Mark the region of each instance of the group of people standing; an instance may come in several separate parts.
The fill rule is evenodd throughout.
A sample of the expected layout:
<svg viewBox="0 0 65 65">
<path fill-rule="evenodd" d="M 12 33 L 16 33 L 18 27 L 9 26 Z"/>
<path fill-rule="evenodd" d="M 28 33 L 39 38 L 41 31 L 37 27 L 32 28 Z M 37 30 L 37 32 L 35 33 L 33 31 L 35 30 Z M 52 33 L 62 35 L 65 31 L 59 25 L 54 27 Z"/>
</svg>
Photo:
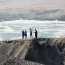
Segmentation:
<svg viewBox="0 0 65 65">
<path fill-rule="evenodd" d="M 22 39 L 27 38 L 27 31 L 26 30 L 22 30 Z M 32 33 L 33 35 L 32 29 L 30 29 L 30 38 L 34 37 L 33 36 Z M 36 29 L 35 30 L 34 34 L 35 32 L 35 38 L 37 38 L 37 35 L 38 33 Z"/>
</svg>

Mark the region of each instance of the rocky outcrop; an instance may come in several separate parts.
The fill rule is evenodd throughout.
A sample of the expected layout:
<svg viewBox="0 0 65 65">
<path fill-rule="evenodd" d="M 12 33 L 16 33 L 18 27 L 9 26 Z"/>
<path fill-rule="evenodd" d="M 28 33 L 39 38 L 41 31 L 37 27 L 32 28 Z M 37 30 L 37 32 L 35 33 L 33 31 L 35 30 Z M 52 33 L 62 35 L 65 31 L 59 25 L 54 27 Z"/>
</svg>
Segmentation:
<svg viewBox="0 0 65 65">
<path fill-rule="evenodd" d="M 0 44 L 0 65 L 65 65 L 65 39 L 64 38 L 60 39 L 62 38 L 42 38 L 44 39 L 39 39 L 25 40 L 19 40 L 5 41 L 1 41 Z"/>
<path fill-rule="evenodd" d="M 24 59 L 25 55 L 29 45 L 30 41 L 31 40 L 14 40 L 12 41 L 4 41 L 0 42 L 0 64 L 2 65 L 2 62 L 3 64 L 5 60 L 7 62 L 5 63 L 10 62 L 12 61 L 9 61 L 14 59 L 12 58 L 20 59 Z M 11 63 L 11 65 L 12 65 L 12 64 Z M 7 65 L 7 64 L 6 64 L 6 65 Z"/>
<path fill-rule="evenodd" d="M 26 55 L 25 59 L 31 61 L 38 62 L 42 64 L 49 65 L 64 65 L 63 61 L 64 63 L 64 53 L 65 49 L 64 51 L 65 47 L 65 39 L 34 39 L 30 45 L 30 46 Z"/>
</svg>

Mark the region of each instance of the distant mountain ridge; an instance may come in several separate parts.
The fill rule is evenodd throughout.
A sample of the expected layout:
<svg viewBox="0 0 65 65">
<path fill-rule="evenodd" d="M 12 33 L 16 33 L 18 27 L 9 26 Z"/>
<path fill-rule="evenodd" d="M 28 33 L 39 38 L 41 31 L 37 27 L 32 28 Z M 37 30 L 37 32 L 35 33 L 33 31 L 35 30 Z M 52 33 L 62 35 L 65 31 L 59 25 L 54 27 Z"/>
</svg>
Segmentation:
<svg viewBox="0 0 65 65">
<path fill-rule="evenodd" d="M 57 9 L 47 10 L 41 9 L 43 10 L 39 9 L 35 10 L 31 9 L 27 10 L 24 10 L 20 11 L 22 10 L 18 11 L 20 10 L 14 11 L 9 11 L 11 12 L 7 11 L 4 11 L 0 12 L 0 21 L 1 21 L 5 20 L 3 21 L 10 20 L 14 20 L 22 19 L 26 20 L 24 19 L 33 20 L 51 20 L 49 21 L 54 20 L 65 21 L 65 11 L 61 9 Z"/>
</svg>

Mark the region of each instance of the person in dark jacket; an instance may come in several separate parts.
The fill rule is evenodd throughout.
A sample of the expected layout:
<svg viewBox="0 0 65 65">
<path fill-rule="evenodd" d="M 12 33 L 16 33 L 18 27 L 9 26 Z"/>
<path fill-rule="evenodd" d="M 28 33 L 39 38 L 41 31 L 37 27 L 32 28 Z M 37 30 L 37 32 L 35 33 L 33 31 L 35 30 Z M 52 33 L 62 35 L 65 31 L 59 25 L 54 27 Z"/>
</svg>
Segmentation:
<svg viewBox="0 0 65 65">
<path fill-rule="evenodd" d="M 35 38 L 39 37 L 38 36 L 38 33 L 36 29 L 35 30 Z"/>
<path fill-rule="evenodd" d="M 22 39 L 24 39 L 24 30 L 22 30 Z"/>
<path fill-rule="evenodd" d="M 25 29 L 25 38 L 27 38 L 27 31 Z"/>
<path fill-rule="evenodd" d="M 30 38 L 32 38 L 32 30 L 30 28 Z"/>
</svg>

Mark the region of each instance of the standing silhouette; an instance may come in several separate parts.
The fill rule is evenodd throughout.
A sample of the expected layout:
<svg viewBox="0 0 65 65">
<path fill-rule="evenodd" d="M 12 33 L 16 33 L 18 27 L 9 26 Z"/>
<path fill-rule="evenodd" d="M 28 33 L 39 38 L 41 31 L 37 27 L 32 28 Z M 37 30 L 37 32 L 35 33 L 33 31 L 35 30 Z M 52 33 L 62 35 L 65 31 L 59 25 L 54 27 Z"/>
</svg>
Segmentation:
<svg viewBox="0 0 65 65">
<path fill-rule="evenodd" d="M 32 30 L 30 28 L 30 38 L 32 38 Z"/>
<path fill-rule="evenodd" d="M 27 31 L 25 29 L 25 38 L 27 38 Z"/>
<path fill-rule="evenodd" d="M 24 39 L 24 30 L 22 30 L 22 39 Z"/>
<path fill-rule="evenodd" d="M 36 29 L 35 30 L 35 38 L 39 37 L 38 36 L 38 33 Z"/>
</svg>

